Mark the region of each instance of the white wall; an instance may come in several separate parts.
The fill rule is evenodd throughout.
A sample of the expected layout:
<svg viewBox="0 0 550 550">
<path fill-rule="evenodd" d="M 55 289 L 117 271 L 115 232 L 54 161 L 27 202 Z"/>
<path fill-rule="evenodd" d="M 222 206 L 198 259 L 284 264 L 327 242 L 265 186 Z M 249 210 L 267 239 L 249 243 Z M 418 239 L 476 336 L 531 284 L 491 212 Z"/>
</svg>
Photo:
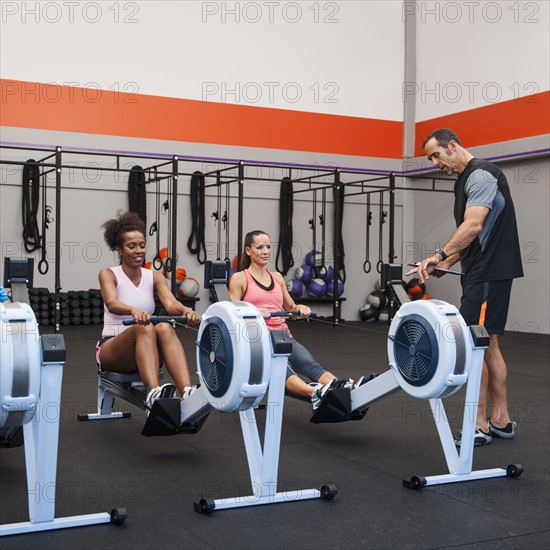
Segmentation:
<svg viewBox="0 0 550 550">
<path fill-rule="evenodd" d="M 2 28 L 0 47 L 0 64 L 3 78 L 171 97 L 393 120 L 402 120 L 401 85 L 403 70 L 401 8 L 400 2 L 313 2 L 201 2 L 149 1 L 127 2 L 2 2 Z"/>
<path fill-rule="evenodd" d="M 417 33 L 417 67 L 416 81 L 405 87 L 403 92 L 416 96 L 416 121 L 422 121 L 508 100 L 513 100 L 548 90 L 550 77 L 550 50 L 548 46 L 548 38 L 550 31 L 550 3 L 545 1 L 508 1 L 504 0 L 485 2 L 430 1 L 417 1 L 416 14 L 411 7 L 406 17 L 416 17 Z"/>
</svg>

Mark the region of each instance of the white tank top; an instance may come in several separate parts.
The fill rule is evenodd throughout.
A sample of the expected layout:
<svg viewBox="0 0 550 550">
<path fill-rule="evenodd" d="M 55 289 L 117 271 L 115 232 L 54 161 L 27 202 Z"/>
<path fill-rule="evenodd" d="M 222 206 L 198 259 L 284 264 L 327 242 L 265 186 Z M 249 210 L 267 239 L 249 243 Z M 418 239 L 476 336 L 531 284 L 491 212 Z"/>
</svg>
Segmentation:
<svg viewBox="0 0 550 550">
<path fill-rule="evenodd" d="M 116 289 L 117 293 L 117 297 L 122 303 L 140 310 L 153 314 L 155 309 L 155 304 L 153 278 L 153 272 L 148 269 L 141 268 L 141 280 L 139 285 L 135 286 L 133 282 L 129 279 L 120 266 L 111 267 L 117 281 Z M 104 304 L 104 324 L 102 333 L 102 337 L 109 336 L 116 336 L 128 328 L 122 324 L 123 320 L 132 318 L 132 315 L 118 315 L 111 313 Z"/>
</svg>

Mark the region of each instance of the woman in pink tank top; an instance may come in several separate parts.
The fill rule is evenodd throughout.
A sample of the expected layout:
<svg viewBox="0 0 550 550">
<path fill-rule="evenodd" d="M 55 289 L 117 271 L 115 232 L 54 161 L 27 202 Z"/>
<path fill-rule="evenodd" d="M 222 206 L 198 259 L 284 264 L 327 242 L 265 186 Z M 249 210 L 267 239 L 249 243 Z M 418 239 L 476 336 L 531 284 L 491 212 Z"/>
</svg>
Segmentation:
<svg viewBox="0 0 550 550">
<path fill-rule="evenodd" d="M 304 305 L 296 304 L 288 292 L 284 279 L 280 273 L 268 271 L 267 267 L 270 260 L 271 246 L 269 235 L 259 229 L 246 234 L 244 245 L 244 251 L 241 257 L 241 270 L 233 275 L 230 280 L 229 291 L 232 300 L 249 302 L 256 306 L 262 314 L 269 329 L 289 329 L 283 317 L 270 317 L 270 312 L 279 311 L 300 311 L 300 317 L 308 317 L 311 313 L 310 308 Z M 330 372 L 324 369 L 304 346 L 293 338 L 293 349 L 287 370 L 286 390 L 296 395 L 311 398 L 314 411 L 320 404 L 322 398 L 329 389 L 338 385 L 354 386 L 354 382 L 350 380 L 340 381 Z M 307 384 L 296 373 L 303 375 L 313 382 Z"/>
<path fill-rule="evenodd" d="M 155 292 L 169 315 L 186 316 L 188 324 L 198 324 L 202 316 L 178 301 L 169 290 L 165 277 L 159 272 L 144 269 L 146 249 L 144 223 L 135 213 L 119 212 L 116 218 L 107 221 L 104 225 L 104 238 L 110 249 L 119 253 L 121 266 L 102 269 L 99 274 L 100 287 L 105 309 L 104 327 L 102 337 L 96 348 L 96 357 L 102 370 L 126 373 L 137 371 L 149 390 L 145 406 L 150 410 L 155 399 L 162 397 L 172 397 L 177 389 L 184 398 L 193 391 L 185 352 L 175 330 L 168 323 L 151 324 L 150 319 L 155 307 Z M 159 388 L 159 366 L 163 361 L 175 384 L 166 384 Z M 128 327 L 122 325 L 122 320 L 134 318 L 136 324 Z"/>
</svg>

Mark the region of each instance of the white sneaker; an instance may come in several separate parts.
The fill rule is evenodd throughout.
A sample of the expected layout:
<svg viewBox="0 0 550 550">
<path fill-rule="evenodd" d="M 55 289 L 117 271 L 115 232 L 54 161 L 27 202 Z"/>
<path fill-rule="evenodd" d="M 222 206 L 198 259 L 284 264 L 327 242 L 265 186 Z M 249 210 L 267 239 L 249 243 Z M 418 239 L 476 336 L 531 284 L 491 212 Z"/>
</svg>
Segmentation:
<svg viewBox="0 0 550 550">
<path fill-rule="evenodd" d="M 155 401 L 160 398 L 172 398 L 177 389 L 174 384 L 167 383 L 162 386 L 157 387 L 152 389 L 148 394 L 146 398 L 145 404 L 146 410 L 147 415 L 149 415 Z"/>
<path fill-rule="evenodd" d="M 183 395 L 181 399 L 183 400 L 189 397 L 197 388 L 197 386 L 187 386 L 184 388 L 184 392 Z"/>
<path fill-rule="evenodd" d="M 336 377 L 329 382 L 325 384 L 311 382 L 307 385 L 314 387 L 315 390 L 311 398 L 312 405 L 314 412 L 320 405 L 323 397 L 329 389 L 333 388 L 339 381 Z"/>
</svg>

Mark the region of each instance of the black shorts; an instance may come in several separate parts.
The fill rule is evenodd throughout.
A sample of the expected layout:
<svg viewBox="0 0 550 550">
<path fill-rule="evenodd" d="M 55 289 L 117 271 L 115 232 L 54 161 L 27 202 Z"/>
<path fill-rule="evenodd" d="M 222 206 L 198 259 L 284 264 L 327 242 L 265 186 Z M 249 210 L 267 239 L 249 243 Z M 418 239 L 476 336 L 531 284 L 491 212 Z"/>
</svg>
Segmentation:
<svg viewBox="0 0 550 550">
<path fill-rule="evenodd" d="M 489 334 L 496 334 L 500 335 L 504 333 L 510 300 L 513 279 L 496 281 L 471 283 L 464 287 L 461 302 L 460 312 L 467 325 L 484 325 Z"/>
</svg>

